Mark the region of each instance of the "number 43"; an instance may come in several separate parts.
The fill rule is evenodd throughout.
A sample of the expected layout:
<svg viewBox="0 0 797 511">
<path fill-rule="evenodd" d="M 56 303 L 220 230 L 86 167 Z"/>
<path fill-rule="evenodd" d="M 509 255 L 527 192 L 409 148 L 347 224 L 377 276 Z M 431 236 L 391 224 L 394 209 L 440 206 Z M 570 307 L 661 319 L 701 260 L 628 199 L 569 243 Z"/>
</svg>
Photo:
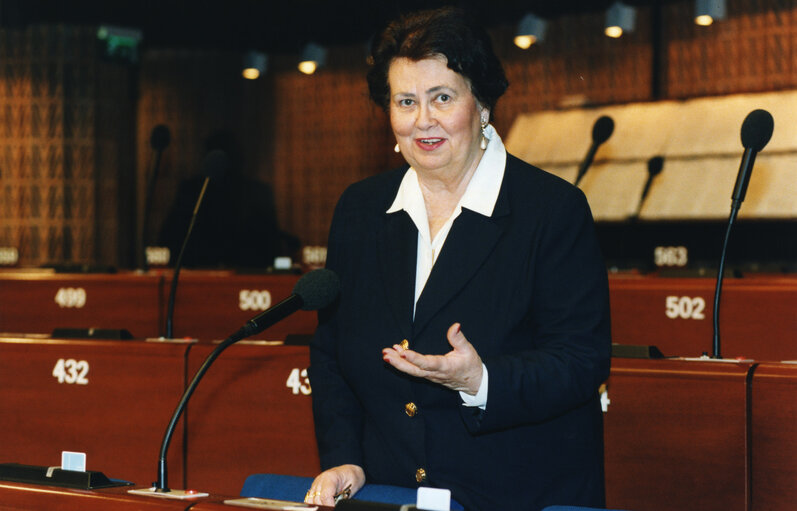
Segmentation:
<svg viewBox="0 0 797 511">
<path fill-rule="evenodd" d="M 300 393 L 304 395 L 311 395 L 311 389 L 309 379 L 307 375 L 307 369 L 302 369 L 294 368 L 291 372 L 286 382 L 286 386 L 292 389 L 292 393 L 296 395 Z"/>
</svg>

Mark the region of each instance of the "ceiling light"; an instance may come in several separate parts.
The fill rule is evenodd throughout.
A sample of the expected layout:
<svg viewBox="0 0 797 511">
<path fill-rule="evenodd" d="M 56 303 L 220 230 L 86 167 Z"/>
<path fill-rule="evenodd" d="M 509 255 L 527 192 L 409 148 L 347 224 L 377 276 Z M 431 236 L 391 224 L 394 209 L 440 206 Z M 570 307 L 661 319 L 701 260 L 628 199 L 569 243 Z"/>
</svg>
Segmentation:
<svg viewBox="0 0 797 511">
<path fill-rule="evenodd" d="M 244 56 L 242 75 L 244 78 L 253 80 L 257 78 L 266 71 L 267 63 L 267 55 L 260 52 L 252 51 L 248 51 Z"/>
<path fill-rule="evenodd" d="M 720 20 L 726 18 L 726 0 L 696 0 L 695 5 L 695 24 L 703 26 L 708 26 L 712 24 L 714 20 Z"/>
<path fill-rule="evenodd" d="M 318 68 L 323 66 L 326 60 L 327 50 L 324 48 L 311 42 L 306 45 L 302 53 L 300 63 L 298 64 L 298 68 L 302 73 L 310 75 L 314 73 Z"/>
<path fill-rule="evenodd" d="M 531 45 L 544 40 L 545 34 L 547 27 L 547 22 L 532 13 L 527 13 L 521 20 L 518 25 L 517 35 L 514 40 L 515 45 L 523 49 L 528 49 Z"/>
<path fill-rule="evenodd" d="M 614 38 L 619 38 L 623 33 L 632 31 L 635 27 L 635 17 L 636 13 L 635 9 L 620 2 L 615 2 L 609 8 L 606 13 L 605 35 Z"/>
</svg>

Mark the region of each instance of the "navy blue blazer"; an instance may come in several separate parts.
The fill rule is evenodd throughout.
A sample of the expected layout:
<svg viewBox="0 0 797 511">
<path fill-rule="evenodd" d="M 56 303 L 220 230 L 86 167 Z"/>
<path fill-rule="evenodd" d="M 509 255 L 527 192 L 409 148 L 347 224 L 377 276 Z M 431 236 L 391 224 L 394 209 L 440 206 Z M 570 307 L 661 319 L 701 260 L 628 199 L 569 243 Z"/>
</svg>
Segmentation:
<svg viewBox="0 0 797 511">
<path fill-rule="evenodd" d="M 312 344 L 309 374 L 313 392 L 313 409 L 322 469 L 348 463 L 363 466 L 368 482 L 412 487 L 424 485 L 451 489 L 453 497 L 469 510 L 534 510 L 552 504 L 604 506 L 602 418 L 597 387 L 610 375 L 610 329 L 607 275 L 595 234 L 590 210 L 582 192 L 565 181 L 508 155 L 505 173 L 493 215 L 489 217 L 464 209 L 454 222 L 413 313 L 417 236 L 415 225 L 404 211 L 387 214 L 407 167 L 368 178 L 347 188 L 337 205 L 330 232 L 327 265 L 341 277 L 341 292 L 337 303 L 319 314 L 319 326 Z M 407 339 L 412 349 L 425 354 L 445 354 L 451 350 L 445 331 L 457 321 L 490 372 L 486 410 L 464 407 L 457 391 L 398 372 L 382 360 L 382 349 Z M 418 412 L 406 413 L 411 402 Z M 422 468 L 425 480 L 415 480 Z"/>
</svg>

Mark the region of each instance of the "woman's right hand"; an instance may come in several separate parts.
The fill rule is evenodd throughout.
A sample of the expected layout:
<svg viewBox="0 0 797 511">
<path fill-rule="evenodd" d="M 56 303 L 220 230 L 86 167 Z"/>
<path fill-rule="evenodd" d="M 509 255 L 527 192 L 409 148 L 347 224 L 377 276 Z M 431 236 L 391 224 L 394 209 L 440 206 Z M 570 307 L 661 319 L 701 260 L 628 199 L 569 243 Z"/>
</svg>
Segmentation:
<svg viewBox="0 0 797 511">
<path fill-rule="evenodd" d="M 350 495 L 354 495 L 365 483 L 365 475 L 363 470 L 359 465 L 348 464 L 331 468 L 323 472 L 316 477 L 306 495 L 304 502 L 319 505 L 330 506 L 334 506 L 334 496 L 350 488 Z"/>
</svg>

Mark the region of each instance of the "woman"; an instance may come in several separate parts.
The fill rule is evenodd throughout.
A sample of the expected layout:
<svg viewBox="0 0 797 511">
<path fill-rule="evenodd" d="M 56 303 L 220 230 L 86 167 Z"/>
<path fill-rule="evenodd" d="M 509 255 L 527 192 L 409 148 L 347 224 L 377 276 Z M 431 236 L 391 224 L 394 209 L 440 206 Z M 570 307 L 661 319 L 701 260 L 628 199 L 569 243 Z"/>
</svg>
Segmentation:
<svg viewBox="0 0 797 511">
<path fill-rule="evenodd" d="M 607 281 L 586 200 L 578 189 L 507 154 L 498 134 L 488 123 L 497 100 L 507 85 L 502 68 L 492 51 L 488 36 L 457 10 L 449 8 L 410 15 L 390 24 L 374 45 L 373 66 L 368 75 L 371 97 L 388 111 L 397 146 L 409 165 L 350 186 L 340 199 L 331 227 L 327 264 L 342 280 L 339 303 L 323 313 L 311 350 L 310 375 L 317 437 L 323 472 L 315 478 L 305 501 L 330 506 L 334 496 L 349 486 L 354 494 L 367 482 L 413 487 L 428 486 L 447 488 L 467 510 L 538 509 L 550 504 L 603 506 L 602 427 L 597 387 L 608 377 L 610 344 Z"/>
</svg>

